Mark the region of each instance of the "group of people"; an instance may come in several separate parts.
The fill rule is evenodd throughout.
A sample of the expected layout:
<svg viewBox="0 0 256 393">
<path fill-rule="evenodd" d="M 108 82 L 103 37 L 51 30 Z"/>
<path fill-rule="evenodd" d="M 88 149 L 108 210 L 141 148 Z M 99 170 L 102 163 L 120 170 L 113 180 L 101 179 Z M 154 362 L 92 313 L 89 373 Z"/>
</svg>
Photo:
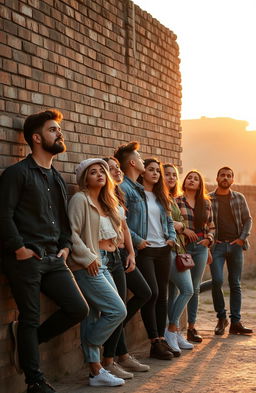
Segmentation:
<svg viewBox="0 0 256 393">
<path fill-rule="evenodd" d="M 228 322 L 222 289 L 224 263 L 227 262 L 230 291 L 230 334 L 247 334 L 253 332 L 241 324 L 241 288 L 240 283 L 243 261 L 243 249 L 247 248 L 252 219 L 244 195 L 230 189 L 235 175 L 230 167 L 222 167 L 217 174 L 217 190 L 207 195 L 203 177 L 197 170 L 189 171 L 180 187 L 178 169 L 172 164 L 162 164 L 158 159 L 153 157 L 143 160 L 139 153 L 139 143 L 133 142 L 119 146 L 111 157 L 91 158 L 82 161 L 76 168 L 77 191 L 68 202 L 64 180 L 51 164 L 55 155 L 64 152 L 66 147 L 60 125 L 62 114 L 56 110 L 48 110 L 28 117 L 24 124 L 24 136 L 32 151 L 25 159 L 6 169 L 1 176 L 0 191 L 0 233 L 2 245 L 3 268 L 8 278 L 19 312 L 18 320 L 10 323 L 10 331 L 14 346 L 14 363 L 18 372 L 24 372 L 28 393 L 50 393 L 56 391 L 46 380 L 39 366 L 39 344 L 48 341 L 80 322 L 81 346 L 85 360 L 89 366 L 89 386 L 121 386 L 137 372 L 146 372 L 150 368 L 129 354 L 125 338 L 124 327 L 139 309 L 150 343 L 150 357 L 165 360 L 180 356 L 182 349 L 193 350 L 193 342 L 201 343 L 202 337 L 195 327 L 201 281 L 207 262 L 211 264 L 213 304 L 218 318 L 215 335 L 223 335 Z M 40 294 L 41 290 L 60 307 L 47 320 L 40 324 Z M 193 257 L 194 267 L 179 272 L 176 263 L 176 256 L 188 253 Z M 188 324 L 187 337 L 182 336 L 179 319 L 187 306 Z M 127 287 L 131 294 L 127 301 Z"/>
</svg>

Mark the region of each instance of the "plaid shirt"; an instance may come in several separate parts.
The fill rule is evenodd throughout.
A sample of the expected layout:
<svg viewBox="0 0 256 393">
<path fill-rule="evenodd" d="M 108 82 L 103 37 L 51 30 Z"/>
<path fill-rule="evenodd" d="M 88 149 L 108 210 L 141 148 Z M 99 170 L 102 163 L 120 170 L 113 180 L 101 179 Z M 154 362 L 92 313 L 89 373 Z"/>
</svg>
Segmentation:
<svg viewBox="0 0 256 393">
<path fill-rule="evenodd" d="M 184 219 L 184 223 L 186 227 L 187 228 L 191 230 L 195 231 L 194 220 L 194 210 L 189 204 L 187 201 L 185 196 L 180 196 L 176 198 L 176 201 L 180 209 L 182 215 Z M 215 231 L 215 227 L 213 219 L 213 213 L 211 205 L 211 203 L 209 200 L 205 200 L 206 206 L 206 210 L 207 216 L 206 221 L 202 228 L 201 227 L 201 232 L 205 235 L 210 235 L 213 240 Z"/>
<path fill-rule="evenodd" d="M 248 249 L 249 245 L 247 238 L 249 236 L 252 224 L 252 220 L 249 209 L 244 195 L 238 192 L 230 190 L 230 205 L 231 209 L 239 235 L 239 238 L 244 241 L 243 249 Z M 218 241 L 218 202 L 216 191 L 209 193 L 210 197 L 211 197 L 214 220 L 216 226 L 216 230 L 215 237 Z"/>
</svg>

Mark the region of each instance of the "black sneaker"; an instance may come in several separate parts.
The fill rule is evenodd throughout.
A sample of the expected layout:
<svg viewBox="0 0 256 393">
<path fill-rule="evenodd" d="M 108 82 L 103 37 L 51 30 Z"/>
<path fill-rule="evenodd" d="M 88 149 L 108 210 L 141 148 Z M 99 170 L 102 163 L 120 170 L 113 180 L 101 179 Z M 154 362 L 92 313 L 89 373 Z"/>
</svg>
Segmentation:
<svg viewBox="0 0 256 393">
<path fill-rule="evenodd" d="M 156 341 L 151 343 L 150 356 L 152 358 L 154 358 L 164 360 L 170 360 L 172 359 L 174 355 L 169 351 L 167 349 L 165 345 L 159 340 Z"/>
<path fill-rule="evenodd" d="M 28 385 L 27 392 L 28 393 L 52 393 L 57 391 L 48 383 L 44 380 L 44 379 L 37 382 L 32 385 Z"/>
</svg>

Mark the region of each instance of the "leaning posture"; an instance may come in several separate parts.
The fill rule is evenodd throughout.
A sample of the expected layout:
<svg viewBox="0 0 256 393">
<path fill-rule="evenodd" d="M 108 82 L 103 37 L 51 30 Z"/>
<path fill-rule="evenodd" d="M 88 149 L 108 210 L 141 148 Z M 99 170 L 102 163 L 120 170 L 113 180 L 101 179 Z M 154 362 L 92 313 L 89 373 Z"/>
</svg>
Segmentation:
<svg viewBox="0 0 256 393">
<path fill-rule="evenodd" d="M 10 326 L 15 346 L 14 358 L 16 368 L 18 372 L 24 371 L 28 393 L 51 393 L 56 391 L 46 381 L 39 367 L 39 344 L 47 341 L 63 332 L 83 319 L 88 314 L 88 307 L 66 263 L 71 246 L 71 233 L 67 213 L 67 196 L 64 182 L 62 178 L 52 165 L 52 160 L 55 155 L 65 151 L 64 137 L 59 124 L 62 119 L 62 114 L 56 110 L 48 110 L 37 114 L 29 116 L 24 123 L 24 136 L 32 151 L 25 159 L 6 169 L 1 177 L 0 198 L 0 232 L 3 245 L 3 268 L 9 280 L 19 312 L 18 322 L 13 322 Z M 40 290 L 58 305 L 59 309 L 40 325 Z"/>
</svg>

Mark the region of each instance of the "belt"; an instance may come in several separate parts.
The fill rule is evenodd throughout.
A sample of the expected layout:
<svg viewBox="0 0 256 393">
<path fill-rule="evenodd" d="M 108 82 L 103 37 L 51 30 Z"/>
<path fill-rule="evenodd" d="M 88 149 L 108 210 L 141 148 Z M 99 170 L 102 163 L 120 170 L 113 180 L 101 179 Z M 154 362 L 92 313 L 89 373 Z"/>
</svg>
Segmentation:
<svg viewBox="0 0 256 393">
<path fill-rule="evenodd" d="M 224 243 L 225 242 L 225 243 L 231 243 L 233 240 L 216 240 L 216 243 Z M 234 239 L 235 240 L 235 239 Z"/>
</svg>

